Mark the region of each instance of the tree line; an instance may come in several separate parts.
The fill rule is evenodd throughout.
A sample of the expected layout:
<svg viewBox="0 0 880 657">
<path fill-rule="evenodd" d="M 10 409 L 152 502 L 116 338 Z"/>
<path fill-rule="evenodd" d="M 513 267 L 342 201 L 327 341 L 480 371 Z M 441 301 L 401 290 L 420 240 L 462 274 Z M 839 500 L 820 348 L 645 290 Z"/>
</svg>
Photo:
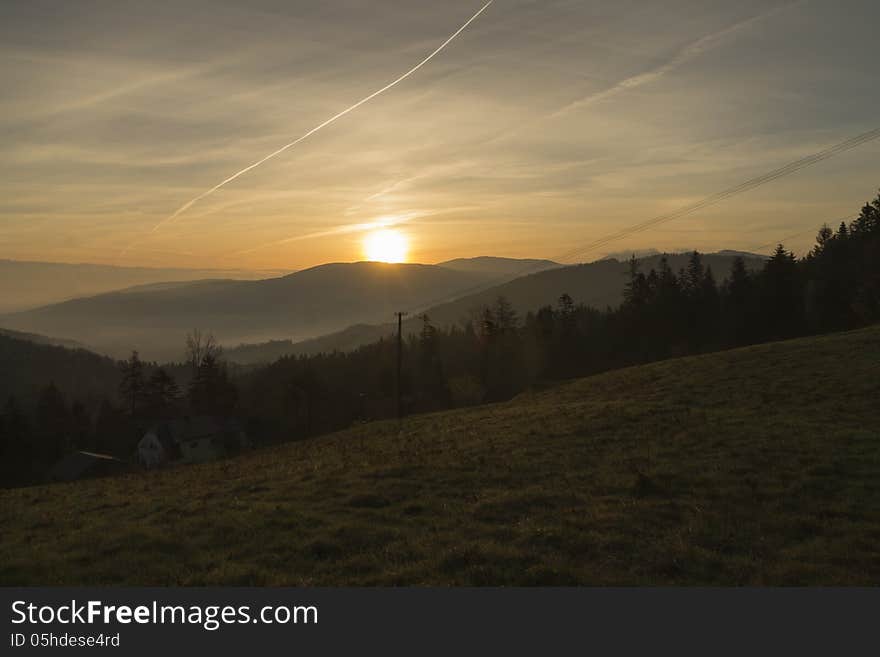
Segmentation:
<svg viewBox="0 0 880 657">
<path fill-rule="evenodd" d="M 504 297 L 471 312 L 471 318 L 457 326 L 439 327 L 422 315 L 420 332 L 406 336 L 403 344 L 400 389 L 406 414 L 505 400 L 525 390 L 563 380 L 672 357 L 863 326 L 880 320 L 880 195 L 851 222 L 820 229 L 812 250 L 800 259 L 780 244 L 759 270 L 750 271 L 742 258 L 736 258 L 729 272 L 716 273 L 693 251 L 686 267 L 674 272 L 664 257 L 657 267 L 643 272 L 636 258 L 630 260 L 620 306 L 600 309 L 581 304 L 562 291 L 555 303 L 520 315 Z M 129 459 L 144 428 L 159 419 L 184 414 L 236 415 L 247 420 L 254 438 L 270 441 L 299 439 L 396 414 L 396 338 L 383 339 L 352 351 L 282 358 L 267 366 L 242 372 L 231 371 L 214 339 L 195 330 L 187 338 L 185 363 L 166 366 L 141 362 L 136 353 L 118 366 L 117 397 L 82 403 L 75 394 L 64 395 L 53 382 L 43 388 L 30 410 L 10 396 L 0 418 L 0 476 L 6 485 L 36 480 L 49 464 L 71 449 L 92 449 Z"/>
</svg>

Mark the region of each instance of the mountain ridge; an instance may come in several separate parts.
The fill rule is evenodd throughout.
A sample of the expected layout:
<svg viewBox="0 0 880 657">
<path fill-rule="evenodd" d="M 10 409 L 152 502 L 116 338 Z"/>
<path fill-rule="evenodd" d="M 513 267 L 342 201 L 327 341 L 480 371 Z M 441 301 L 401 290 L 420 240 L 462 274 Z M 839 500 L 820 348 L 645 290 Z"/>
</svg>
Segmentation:
<svg viewBox="0 0 880 657">
<path fill-rule="evenodd" d="M 146 357 L 159 360 L 178 356 L 186 333 L 196 327 L 213 332 L 224 343 L 289 336 L 304 339 L 334 331 L 359 322 L 374 322 L 398 309 L 419 303 L 422 299 L 451 294 L 484 280 L 486 276 L 429 265 L 359 262 L 355 263 L 329 263 L 278 277 L 254 281 L 223 279 L 204 280 L 177 284 L 153 284 L 82 297 L 3 316 L 2 323 L 13 330 L 56 335 L 88 343 L 101 350 L 120 357 L 133 348 L 142 351 Z"/>
<path fill-rule="evenodd" d="M 419 315 L 427 315 L 433 324 L 440 326 L 459 325 L 471 319 L 474 312 L 483 306 L 492 304 L 498 296 L 504 296 L 521 315 L 545 305 L 555 305 L 560 295 L 567 292 L 576 302 L 601 308 L 621 303 L 629 263 L 613 259 L 602 259 L 593 262 L 574 265 L 564 265 L 527 274 L 520 277 L 483 286 L 479 285 L 454 299 L 443 299 L 421 304 Z M 263 349 L 257 344 L 228 345 L 226 353 L 231 360 L 244 364 L 264 363 L 286 355 L 306 355 L 339 350 L 350 350 L 391 335 L 396 331 L 396 325 L 390 322 L 382 322 L 374 325 L 362 324 L 301 341 L 275 340 Z M 667 257 L 670 266 L 675 270 L 686 266 L 689 253 L 651 255 L 638 260 L 644 271 L 658 266 L 661 258 Z M 705 264 L 712 267 L 718 279 L 726 276 L 735 257 L 714 253 L 701 255 Z M 404 333 L 418 333 L 422 321 L 419 316 L 413 316 L 403 322 Z M 765 259 L 762 255 L 746 259 L 747 266 L 752 269 L 760 269 Z"/>
</svg>

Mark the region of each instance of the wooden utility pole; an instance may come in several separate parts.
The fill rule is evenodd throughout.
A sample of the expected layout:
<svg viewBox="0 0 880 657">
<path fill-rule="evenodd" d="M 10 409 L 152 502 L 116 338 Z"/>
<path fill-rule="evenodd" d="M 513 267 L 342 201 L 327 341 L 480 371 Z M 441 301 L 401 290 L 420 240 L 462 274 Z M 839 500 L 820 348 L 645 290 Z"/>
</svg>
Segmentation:
<svg viewBox="0 0 880 657">
<path fill-rule="evenodd" d="M 403 312 L 395 312 L 398 321 L 397 342 L 396 387 L 395 385 L 397 418 L 401 419 L 403 415 L 402 408 L 402 350 L 403 346 L 402 333 L 402 317 L 409 313 Z"/>
</svg>

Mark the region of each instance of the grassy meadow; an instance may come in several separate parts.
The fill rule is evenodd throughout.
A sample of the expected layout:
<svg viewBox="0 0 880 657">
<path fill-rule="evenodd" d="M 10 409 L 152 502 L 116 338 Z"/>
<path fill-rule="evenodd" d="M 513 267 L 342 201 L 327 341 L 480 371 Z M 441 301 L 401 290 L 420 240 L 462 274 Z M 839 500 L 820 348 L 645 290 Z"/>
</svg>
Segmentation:
<svg viewBox="0 0 880 657">
<path fill-rule="evenodd" d="M 260 450 L 226 461 L 114 478 L 0 491 L 0 585 L 607 585 L 714 584 L 735 585 L 878 584 L 880 574 L 880 326 L 862 330 L 667 361 L 593 376 L 499 404 L 363 425 L 325 437 Z"/>
</svg>

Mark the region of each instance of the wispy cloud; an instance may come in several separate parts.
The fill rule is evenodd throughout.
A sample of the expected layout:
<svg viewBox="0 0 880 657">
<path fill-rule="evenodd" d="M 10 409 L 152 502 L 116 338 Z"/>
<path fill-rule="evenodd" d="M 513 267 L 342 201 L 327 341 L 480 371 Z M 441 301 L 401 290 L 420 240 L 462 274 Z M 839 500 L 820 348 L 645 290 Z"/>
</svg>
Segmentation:
<svg viewBox="0 0 880 657">
<path fill-rule="evenodd" d="M 306 240 L 361 232 L 365 232 L 382 228 L 387 228 L 405 223 L 419 216 L 424 216 L 417 213 L 382 217 L 374 221 L 341 225 L 327 230 L 319 231 L 283 238 L 231 253 L 230 256 L 247 255 L 268 248 Z"/>
<path fill-rule="evenodd" d="M 81 0 L 76 5 L 0 2 L 0 153 L 0 250 L 4 257 L 114 260 L 126 244 L 136 243 L 121 263 L 180 267 L 224 261 L 223 266 L 290 269 L 358 257 L 358 239 L 381 218 L 420 213 L 400 227 L 411 238 L 413 257 L 441 260 L 464 255 L 552 255 L 646 217 L 691 203 L 734 182 L 874 125 L 880 93 L 876 79 L 874 27 L 880 19 L 877 0 L 849 0 L 844 11 L 827 2 L 778 0 L 633 2 L 609 3 L 602 0 L 507 0 L 495 3 L 456 41 L 406 82 L 203 201 L 154 235 L 150 230 L 177 206 L 380 88 L 433 49 L 487 0 L 430 2 L 326 0 L 252 0 L 246 4 L 188 0 L 165 12 L 145 3 Z M 877 144 L 863 150 L 676 223 L 686 234 L 650 230 L 620 245 L 664 249 L 687 243 L 709 249 L 729 247 L 760 225 L 783 227 L 782 235 L 817 224 L 875 188 Z"/>
<path fill-rule="evenodd" d="M 704 36 L 683 47 L 665 62 L 658 66 L 633 76 L 628 77 L 605 89 L 591 94 L 566 105 L 551 114 L 551 118 L 559 117 L 655 81 L 672 72 L 688 62 L 721 45 L 736 34 L 744 31 L 755 24 L 795 5 L 799 4 L 804 0 L 794 0 L 771 10 L 738 22 L 723 29 Z"/>
</svg>

